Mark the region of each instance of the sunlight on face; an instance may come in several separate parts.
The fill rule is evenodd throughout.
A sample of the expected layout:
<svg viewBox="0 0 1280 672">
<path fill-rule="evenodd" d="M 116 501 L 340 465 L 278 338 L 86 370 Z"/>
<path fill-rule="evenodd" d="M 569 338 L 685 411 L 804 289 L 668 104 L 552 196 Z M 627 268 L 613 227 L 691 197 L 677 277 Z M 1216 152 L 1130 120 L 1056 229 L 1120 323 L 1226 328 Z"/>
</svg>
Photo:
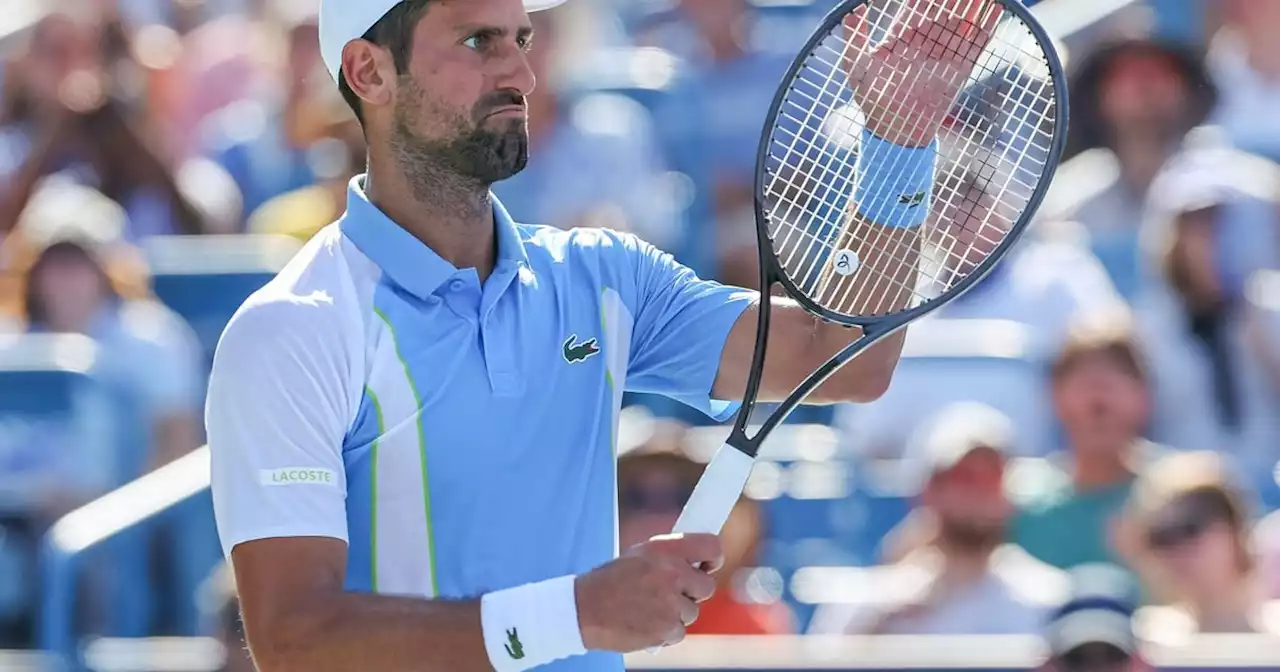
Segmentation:
<svg viewBox="0 0 1280 672">
<path fill-rule="evenodd" d="M 392 146 L 402 161 L 426 171 L 425 160 L 458 176 L 489 184 L 505 179 L 525 168 L 528 156 L 527 112 L 525 98 L 536 85 L 526 54 L 533 33 L 521 0 L 440 0 L 432 5 L 415 28 L 409 71 L 400 78 L 395 97 Z"/>
</svg>

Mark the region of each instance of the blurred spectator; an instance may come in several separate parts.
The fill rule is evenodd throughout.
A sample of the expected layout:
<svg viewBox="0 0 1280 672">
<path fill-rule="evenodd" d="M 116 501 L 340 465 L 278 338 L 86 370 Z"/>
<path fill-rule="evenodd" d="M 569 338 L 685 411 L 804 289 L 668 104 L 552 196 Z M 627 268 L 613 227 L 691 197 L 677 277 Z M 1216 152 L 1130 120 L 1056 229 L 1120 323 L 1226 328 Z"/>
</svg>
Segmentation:
<svg viewBox="0 0 1280 672">
<path fill-rule="evenodd" d="M 197 448 L 201 435 L 198 418 L 203 381 L 201 353 L 192 331 L 177 315 L 145 294 L 145 278 L 140 278 L 133 249 L 121 241 L 125 217 L 120 207 L 96 192 L 71 183 L 47 182 L 24 214 L 20 224 L 30 247 L 23 304 L 24 318 L 28 331 L 84 334 L 97 341 L 99 354 L 94 374 L 109 385 L 122 405 L 118 412 L 134 411 L 141 431 L 137 445 L 150 448 L 145 455 L 119 456 L 120 467 L 109 475 L 118 484 Z"/>
<path fill-rule="evenodd" d="M 1047 464 L 1020 476 L 1021 511 L 1015 519 L 1013 539 L 1033 556 L 1056 567 L 1068 569 L 1085 564 L 1119 562 L 1119 558 L 1109 544 L 1112 519 L 1122 509 L 1132 487 L 1136 470 L 1154 449 L 1142 437 L 1150 417 L 1150 399 L 1147 368 L 1125 320 L 1118 315 L 1113 319 L 1077 324 L 1051 369 L 1051 396 L 1067 445 L 1066 462 L 1060 469 Z"/>
<path fill-rule="evenodd" d="M 1137 285 L 1137 232 L 1142 221 L 1147 190 L 1164 163 L 1174 151 L 1185 134 L 1204 121 L 1213 105 L 1215 91 L 1198 57 L 1188 48 L 1141 40 L 1119 42 L 1084 56 L 1070 85 L 1073 101 L 1071 131 L 1072 152 L 1090 150 L 1073 160 L 1060 175 L 1071 184 L 1070 204 L 1064 212 L 1048 212 L 1044 214 L 1080 223 L 1087 230 L 1091 244 L 1122 293 L 1128 296 Z"/>
<path fill-rule="evenodd" d="M 1224 128 L 1234 146 L 1280 161 L 1280 117 L 1272 113 L 1280 103 L 1280 43 L 1275 39 L 1280 27 L 1280 4 L 1253 0 L 1220 0 L 1215 4 L 1223 25 L 1212 39 L 1206 63 L 1220 91 L 1220 99 L 1212 117 L 1212 122 Z"/>
<path fill-rule="evenodd" d="M 149 46 L 150 60 L 158 66 L 151 82 L 162 99 L 166 129 L 178 155 L 186 156 L 200 152 L 209 140 L 205 120 L 240 101 L 278 96 L 289 88 L 307 86 L 306 72 L 287 72 L 293 77 L 286 83 L 279 80 L 285 57 L 293 59 L 310 46 L 310 59 L 317 59 L 318 42 L 300 41 L 285 32 L 288 27 L 299 21 L 297 13 L 288 13 L 277 22 L 241 13 L 205 17 L 211 3 L 206 0 L 178 0 L 171 3 L 174 11 L 167 17 L 138 17 L 137 41 Z M 241 115 L 241 124 L 230 129 L 246 133 L 254 131 L 253 117 Z M 283 10 L 299 3 L 272 3 Z M 313 13 L 318 3 L 312 2 L 309 12 Z"/>
<path fill-rule="evenodd" d="M 1067 335 L 1068 327 L 1091 315 L 1114 312 L 1125 305 L 1096 257 L 1076 246 L 1028 237 L 979 284 L 937 312 L 936 317 L 956 319 L 1003 319 L 1026 325 L 1034 343 L 1031 349 L 1038 354 L 1056 352 Z M 978 143 L 951 137 L 943 146 L 949 161 L 967 160 L 969 169 L 949 171 L 950 183 L 939 187 L 950 192 L 942 201 L 932 220 L 934 242 L 943 255 L 947 267 L 922 274 L 944 289 L 956 283 L 952 275 L 968 275 L 1004 237 L 1018 208 L 1011 207 L 1016 195 L 991 193 L 992 185 L 1004 184 L 1013 167 L 1000 153 Z"/>
<path fill-rule="evenodd" d="M 658 433 L 655 439 L 619 457 L 617 466 L 618 480 L 620 544 L 624 549 L 656 536 L 670 533 L 683 507 L 700 477 L 703 467 L 686 456 L 681 445 L 682 429 Z M 715 596 L 700 605 L 699 619 L 687 630 L 690 635 L 744 635 L 791 634 L 795 629 L 794 618 L 789 609 L 774 596 L 756 595 L 743 587 L 744 569 L 754 566 L 764 530 L 759 505 L 753 500 L 742 497 L 720 534 L 724 546 L 725 564 L 716 576 L 718 584 Z"/>
<path fill-rule="evenodd" d="M 529 15 L 536 37 L 528 58 L 539 84 L 528 97 L 530 148 L 528 168 L 493 187 L 493 191 L 517 220 L 566 228 L 589 226 L 631 231 L 665 250 L 677 241 L 679 223 L 666 171 L 658 147 L 652 118 L 642 105 L 625 96 L 601 92 L 578 94 L 570 89 L 570 75 L 581 69 L 590 75 L 589 57 L 577 50 L 578 42 L 575 33 L 590 29 L 584 4 L 594 0 L 576 0 L 552 10 Z"/>
<path fill-rule="evenodd" d="M 1263 593 L 1265 598 L 1269 600 L 1280 600 L 1280 512 L 1273 511 L 1262 519 L 1254 529 L 1252 539 L 1259 561 L 1259 578 L 1263 585 Z"/>
<path fill-rule="evenodd" d="M 685 84 L 677 89 L 679 98 L 668 113 L 680 118 L 659 120 L 674 127 L 696 123 L 699 140 L 683 151 L 697 152 L 709 175 L 707 185 L 714 210 L 715 244 L 719 280 L 742 287 L 756 287 L 759 283 L 753 203 L 755 158 L 766 116 L 778 84 L 796 53 L 785 45 L 766 45 L 768 36 L 757 34 L 758 11 L 746 0 L 679 0 L 667 19 L 641 29 L 638 43 L 663 48 L 683 58 Z"/>
<path fill-rule="evenodd" d="M 1249 515 L 1240 490 L 1233 486 L 1222 456 L 1208 451 L 1174 454 L 1157 461 L 1140 476 L 1115 538 L 1139 573 L 1146 589 L 1156 597 L 1168 599 L 1168 606 L 1147 607 L 1139 615 L 1140 632 L 1145 640 L 1176 642 L 1194 633 L 1270 632 L 1264 617 L 1264 589 L 1258 579 L 1256 559 L 1250 542 Z"/>
<path fill-rule="evenodd" d="M 335 87 L 321 60 L 318 45 L 318 3 L 280 3 L 272 21 L 250 23 L 237 16 L 226 16 L 187 37 L 183 66 L 195 71 L 184 76 L 192 80 L 184 114 L 198 128 L 199 148 L 230 174 L 243 195 L 244 211 L 251 214 L 275 196 L 312 186 L 317 180 L 309 152 L 314 141 L 326 139 L 331 116 L 327 102 Z M 283 55 L 274 62 L 252 52 L 256 43 L 263 42 L 263 51 L 270 55 L 277 51 L 265 48 L 273 31 L 281 37 Z M 207 86 L 217 94 L 213 99 L 201 91 Z M 321 152 L 319 159 L 334 155 Z"/>
<path fill-rule="evenodd" d="M 270 199 L 250 215 L 247 226 L 248 233 L 289 235 L 305 241 L 325 226 L 337 220 L 345 210 L 348 184 L 351 178 L 363 171 L 366 160 L 366 144 L 358 121 L 335 87 L 328 86 L 321 92 L 317 91 L 304 101 L 297 103 L 296 115 L 307 118 L 306 124 L 315 128 L 310 146 L 310 166 L 317 180 L 315 184 L 290 191 Z"/>
<path fill-rule="evenodd" d="M 1263 371 L 1266 389 L 1274 399 L 1280 400 L 1280 269 L 1257 271 L 1250 277 L 1245 295 L 1244 331 L 1249 350 L 1258 360 Z"/>
<path fill-rule="evenodd" d="M 1062 607 L 1055 611 L 1046 626 L 1045 636 L 1050 656 L 1043 672 L 1138 672 L 1149 668 L 1141 658 L 1132 620 L 1135 607 L 1134 592 L 1128 573 L 1110 565 L 1084 565 L 1071 571 L 1070 597 Z"/>
<path fill-rule="evenodd" d="M 91 185 L 121 205 L 128 214 L 125 236 L 133 242 L 156 234 L 179 233 L 195 234 L 229 229 L 239 217 L 239 195 L 225 175 L 209 162 L 194 161 L 175 171 L 155 144 L 157 138 L 140 96 L 126 87 L 129 75 L 137 75 L 136 64 L 128 60 L 127 40 L 117 23 L 110 23 L 90 6 L 74 5 L 76 12 L 55 11 L 34 27 L 25 49 L 7 66 L 0 112 L 0 206 L 0 232 L 11 231 L 42 178 L 59 172 Z"/>
<path fill-rule="evenodd" d="M 908 359 L 916 352 L 961 352 L 971 356 L 986 351 L 1014 352 L 1030 363 L 1021 375 L 1024 386 L 1040 386 L 1040 362 L 1057 355 L 1073 324 L 1128 309 L 1095 256 L 1079 245 L 1027 235 L 981 282 L 911 327 L 905 351 Z M 942 137 L 940 173 L 949 177 L 936 186 L 939 205 L 929 221 L 930 245 L 926 245 L 917 293 L 926 297 L 936 296 L 976 269 L 978 263 L 1006 237 L 1019 197 L 1007 191 L 992 193 L 992 184 L 1003 184 L 1014 167 L 998 150 L 950 132 Z M 938 377 L 925 374 L 916 377 L 896 376 L 886 396 L 867 404 L 841 406 L 836 419 L 862 455 L 897 456 L 908 432 L 935 408 L 922 405 L 921 398 L 937 398 Z M 1042 429 L 1034 413 L 1017 413 L 1025 408 L 1001 403 L 1008 378 L 977 374 L 958 387 L 963 399 L 992 403 L 1018 418 L 1018 455 L 1042 455 L 1055 444 L 1053 434 Z M 1013 346 L 1003 349 L 995 344 L 1008 333 Z"/>
<path fill-rule="evenodd" d="M 1260 269 L 1280 267 L 1280 169 L 1274 163 L 1215 144 L 1207 131 L 1192 137 L 1186 150 L 1174 157 L 1155 183 L 1143 234 L 1147 274 L 1154 279 L 1134 301 L 1143 339 L 1155 368 L 1156 417 L 1153 427 L 1155 438 L 1185 446 L 1229 451 L 1243 470 L 1270 468 L 1275 459 L 1275 441 L 1280 438 L 1279 398 L 1269 386 L 1264 360 L 1250 342 L 1247 326 L 1250 312 L 1244 295 L 1248 278 Z"/>
<path fill-rule="evenodd" d="M 869 584 L 877 587 L 876 601 L 855 605 L 824 605 L 815 616 L 810 631 L 815 634 L 1033 634 L 1058 602 L 1063 575 L 1004 542 L 1012 509 L 1004 490 L 1006 457 L 1012 432 L 1009 419 L 993 409 L 963 404 L 945 410 L 922 445 L 924 454 L 906 462 L 924 471 L 917 517 L 931 528 L 932 541 L 891 566 L 869 570 L 876 573 Z"/>
</svg>

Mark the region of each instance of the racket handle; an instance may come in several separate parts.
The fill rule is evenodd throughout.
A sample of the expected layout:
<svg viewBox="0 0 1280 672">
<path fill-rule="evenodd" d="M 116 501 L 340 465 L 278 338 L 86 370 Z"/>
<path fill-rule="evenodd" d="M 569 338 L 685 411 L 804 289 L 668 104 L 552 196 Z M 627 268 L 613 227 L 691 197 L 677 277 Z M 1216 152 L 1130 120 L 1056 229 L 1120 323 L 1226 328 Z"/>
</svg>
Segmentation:
<svg viewBox="0 0 1280 672">
<path fill-rule="evenodd" d="M 675 525 L 673 533 L 698 533 L 719 534 L 742 493 L 752 470 L 754 458 L 725 443 L 716 453 L 706 468 L 684 508 Z"/>
<path fill-rule="evenodd" d="M 717 452 L 705 470 L 684 508 L 673 529 L 673 533 L 698 533 L 719 534 L 741 495 L 754 465 L 754 458 L 725 443 Z M 660 646 L 647 649 L 648 653 L 655 654 L 662 650 Z"/>
</svg>

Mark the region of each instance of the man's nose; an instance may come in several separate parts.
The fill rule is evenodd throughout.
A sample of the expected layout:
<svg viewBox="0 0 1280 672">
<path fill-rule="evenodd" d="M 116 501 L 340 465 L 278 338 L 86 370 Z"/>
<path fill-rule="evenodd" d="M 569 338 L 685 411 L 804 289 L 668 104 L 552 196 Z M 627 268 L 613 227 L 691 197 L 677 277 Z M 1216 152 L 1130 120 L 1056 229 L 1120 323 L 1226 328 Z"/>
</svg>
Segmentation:
<svg viewBox="0 0 1280 672">
<path fill-rule="evenodd" d="M 526 51 L 519 48 L 513 48 L 510 55 L 503 60 L 502 71 L 496 83 L 499 88 L 517 92 L 524 97 L 531 94 L 536 87 L 537 81 Z"/>
</svg>

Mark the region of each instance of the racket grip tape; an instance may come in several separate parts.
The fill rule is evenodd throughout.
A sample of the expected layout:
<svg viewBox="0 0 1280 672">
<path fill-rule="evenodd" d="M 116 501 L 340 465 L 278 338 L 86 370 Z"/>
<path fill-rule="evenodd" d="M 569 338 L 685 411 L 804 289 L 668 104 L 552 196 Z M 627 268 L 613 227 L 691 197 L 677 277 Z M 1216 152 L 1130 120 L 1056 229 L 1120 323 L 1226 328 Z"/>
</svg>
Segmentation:
<svg viewBox="0 0 1280 672">
<path fill-rule="evenodd" d="M 673 533 L 696 533 L 719 534 L 741 496 L 754 465 L 754 458 L 725 443 L 715 454 L 705 470 L 674 526 Z M 652 654 L 658 653 L 663 647 L 653 647 L 646 650 Z"/>
<path fill-rule="evenodd" d="M 916 228 L 924 222 L 930 211 L 938 150 L 937 139 L 925 147 L 907 147 L 891 143 L 864 129 L 861 134 L 860 147 L 856 167 L 856 184 L 854 198 L 858 212 L 872 222 L 891 228 Z"/>
<path fill-rule="evenodd" d="M 675 524 L 673 533 L 697 533 L 718 534 L 727 520 L 743 491 L 754 465 L 754 458 L 725 443 L 716 453 L 706 468 Z"/>
</svg>

